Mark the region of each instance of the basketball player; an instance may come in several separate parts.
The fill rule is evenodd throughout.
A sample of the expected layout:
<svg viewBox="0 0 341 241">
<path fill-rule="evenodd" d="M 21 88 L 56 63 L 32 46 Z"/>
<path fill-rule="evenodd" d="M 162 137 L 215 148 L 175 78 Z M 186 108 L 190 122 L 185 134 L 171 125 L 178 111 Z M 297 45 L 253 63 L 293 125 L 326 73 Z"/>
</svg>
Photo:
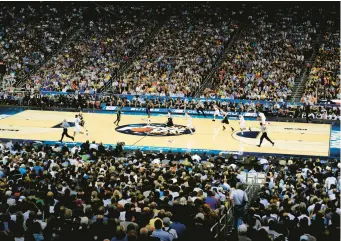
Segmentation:
<svg viewBox="0 0 341 241">
<path fill-rule="evenodd" d="M 167 126 L 168 132 L 168 136 L 170 133 L 171 126 L 172 128 L 174 126 L 172 118 L 172 115 L 169 109 L 168 112 L 168 118 L 166 126 Z"/>
<path fill-rule="evenodd" d="M 310 117 L 310 104 L 311 103 L 307 102 L 305 107 L 306 119 L 306 123 L 309 123 Z"/>
<path fill-rule="evenodd" d="M 75 114 L 75 118 L 74 122 L 75 126 L 74 129 L 75 127 L 74 132 L 74 136 L 75 138 L 76 134 L 80 133 L 83 134 L 83 132 L 81 132 L 80 127 L 81 129 L 80 124 L 81 120 L 80 119 L 77 114 L 76 116 Z"/>
<path fill-rule="evenodd" d="M 214 110 L 214 119 L 211 121 L 215 121 L 216 117 L 217 116 L 221 116 L 220 113 L 219 109 L 217 105 L 215 105 L 213 106 Z"/>
<path fill-rule="evenodd" d="M 229 125 L 228 114 L 227 112 L 220 111 L 223 113 L 223 120 L 221 122 L 223 126 L 223 130 L 225 130 L 226 129 L 225 124 Z M 231 125 L 230 127 L 233 132 L 234 130 L 234 129 Z"/>
<path fill-rule="evenodd" d="M 239 115 L 239 121 L 240 119 L 239 125 L 240 123 L 240 129 L 243 136 L 243 130 L 244 130 L 248 129 L 246 127 L 246 123 L 244 117 L 241 115 Z M 249 126 L 249 131 L 251 131 L 251 129 Z"/>
<path fill-rule="evenodd" d="M 151 105 L 149 101 L 146 107 L 146 113 L 148 117 L 150 116 L 151 112 Z"/>
<path fill-rule="evenodd" d="M 264 114 L 265 113 L 260 112 L 258 113 L 259 117 L 256 119 L 260 120 L 260 124 L 261 122 L 264 126 L 266 123 L 266 118 Z M 248 129 L 251 131 L 251 128 Z"/>
<path fill-rule="evenodd" d="M 78 116 L 80 120 L 80 126 L 84 127 L 85 123 L 82 113 L 82 111 L 80 111 L 78 115 Z"/>
<path fill-rule="evenodd" d="M 200 115 L 200 111 L 204 116 L 206 119 L 206 116 L 204 112 L 204 106 L 202 102 L 200 101 L 199 100 L 196 106 L 196 110 L 199 116 Z"/>
<path fill-rule="evenodd" d="M 81 110 L 78 115 L 78 116 L 80 120 L 80 126 L 84 128 L 86 132 L 87 137 L 88 135 L 88 131 L 85 127 L 85 123 L 84 118 Z"/>
<path fill-rule="evenodd" d="M 262 122 L 260 123 L 262 134 L 260 140 L 260 144 L 256 146 L 261 147 L 261 145 L 263 141 L 264 138 L 270 142 L 270 144 L 271 142 L 273 147 L 275 143 L 271 140 L 270 139 L 267 134 L 267 129 L 266 124 L 263 124 Z"/>
<path fill-rule="evenodd" d="M 62 141 L 64 137 L 65 136 L 66 136 L 74 141 L 74 137 L 70 136 L 68 133 L 68 129 L 70 126 L 68 122 L 67 122 L 65 118 L 63 122 L 61 125 L 61 126 L 63 129 L 63 131 L 60 142 L 62 142 Z"/>
<path fill-rule="evenodd" d="M 259 112 L 259 115 L 261 123 L 264 125 L 266 124 L 266 118 L 264 114 L 265 113 Z"/>
<path fill-rule="evenodd" d="M 167 127 L 171 127 L 174 126 L 172 118 L 172 115 L 169 109 L 168 112 L 168 116 Z"/>
<path fill-rule="evenodd" d="M 193 135 L 192 126 L 192 119 L 188 113 L 189 112 L 185 112 L 185 115 L 187 119 L 187 129 L 190 130 L 191 134 L 192 135 Z"/>
<path fill-rule="evenodd" d="M 117 127 L 118 126 L 121 119 L 121 110 L 122 106 L 120 106 L 117 111 L 117 117 L 115 121 L 114 120 L 114 125 L 115 123 Z"/>
</svg>

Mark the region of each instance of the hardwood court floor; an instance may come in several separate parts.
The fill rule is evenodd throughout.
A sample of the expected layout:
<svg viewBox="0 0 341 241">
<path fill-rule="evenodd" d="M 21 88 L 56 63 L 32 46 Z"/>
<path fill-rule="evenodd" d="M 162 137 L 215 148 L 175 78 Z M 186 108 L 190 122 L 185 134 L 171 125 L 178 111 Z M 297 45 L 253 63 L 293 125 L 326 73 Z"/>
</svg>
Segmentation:
<svg viewBox="0 0 341 241">
<path fill-rule="evenodd" d="M 87 140 L 99 142 L 106 144 L 115 144 L 120 141 L 124 142 L 128 145 L 158 147 L 163 147 L 197 149 L 206 149 L 226 151 L 256 152 L 265 153 L 326 156 L 329 156 L 330 130 L 330 125 L 318 124 L 272 122 L 268 129 L 268 135 L 275 143 L 274 147 L 268 142 L 264 140 L 262 147 L 256 147 L 259 143 L 259 137 L 256 132 L 259 131 L 259 121 L 246 121 L 247 125 L 251 127 L 254 135 L 250 137 L 246 130 L 243 137 L 239 130 L 239 122 L 236 120 L 230 120 L 230 125 L 236 129 L 233 133 L 229 127 L 223 132 L 220 120 L 213 122 L 210 117 L 205 119 L 197 118 L 192 118 L 193 126 L 196 130 L 192 136 L 188 134 L 176 136 L 140 136 L 121 133 L 116 131 L 113 122 L 116 118 L 116 114 L 104 114 L 84 113 L 84 117 L 88 131 L 89 129 L 89 136 L 82 134 L 76 136 L 75 141 L 82 142 Z M 53 141 L 59 141 L 63 129 L 53 127 L 60 124 L 65 119 L 73 123 L 75 112 L 45 111 L 27 110 L 0 120 L 0 138 L 8 138 L 30 140 Z M 144 116 L 138 115 L 128 115 L 122 114 L 122 118 L 120 126 L 125 125 L 141 123 L 145 123 Z M 187 126 L 187 120 L 183 117 L 173 117 L 174 124 Z M 152 116 L 152 123 L 166 123 L 167 117 L 165 116 Z M 70 128 L 69 133 L 73 133 L 74 128 Z M 67 137 L 63 141 L 70 141 Z"/>
</svg>

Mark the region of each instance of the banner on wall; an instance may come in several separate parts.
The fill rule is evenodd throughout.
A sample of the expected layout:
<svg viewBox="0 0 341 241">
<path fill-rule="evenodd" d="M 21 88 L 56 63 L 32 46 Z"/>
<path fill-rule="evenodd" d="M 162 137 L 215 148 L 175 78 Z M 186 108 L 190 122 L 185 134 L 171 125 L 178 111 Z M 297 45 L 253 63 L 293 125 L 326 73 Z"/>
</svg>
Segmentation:
<svg viewBox="0 0 341 241">
<path fill-rule="evenodd" d="M 330 156 L 332 156 L 338 158 L 340 157 L 340 153 L 341 139 L 340 126 L 338 125 L 333 125 L 331 132 L 330 143 Z"/>
<path fill-rule="evenodd" d="M 146 108 L 140 107 L 124 107 L 120 110 L 123 112 L 146 112 Z M 161 108 L 152 108 L 151 111 L 153 113 L 163 114 L 167 114 L 168 110 L 169 109 Z M 172 114 L 184 114 L 185 112 L 186 111 L 182 109 L 170 109 Z M 109 111 L 114 111 L 118 109 L 118 107 L 116 106 L 106 106 L 102 109 Z M 243 112 L 242 115 L 245 117 L 252 117 L 256 118 L 257 117 L 257 113 L 247 113 Z M 234 116 L 236 117 L 240 114 L 237 112 L 227 112 L 228 116 Z M 190 115 L 196 115 L 198 114 L 196 110 L 186 110 Z M 214 111 L 205 111 L 203 112 L 207 115 L 213 115 L 214 113 Z"/>
<path fill-rule="evenodd" d="M 226 98 L 215 98 L 211 97 L 203 98 L 185 97 L 171 96 L 147 95 L 139 95 L 123 94 L 101 93 L 85 93 L 82 91 L 77 93 L 84 95 L 89 95 L 93 96 L 98 100 L 103 96 L 112 96 L 110 95 L 118 96 L 122 98 L 126 98 L 131 101 L 135 97 L 136 97 L 142 100 L 146 99 L 151 100 L 149 99 L 157 98 L 162 101 L 164 99 L 168 100 L 173 99 L 174 100 L 180 98 L 183 100 L 188 99 L 186 100 L 190 101 L 194 99 L 197 101 L 205 101 L 209 102 L 214 101 L 218 101 L 223 102 L 223 101 L 235 103 L 248 103 L 253 102 L 255 103 L 266 104 L 268 105 L 277 103 L 281 105 L 288 107 L 295 104 L 298 106 L 304 105 L 300 102 L 285 101 L 281 101 L 257 100 L 232 99 Z M 44 91 L 40 91 L 41 94 L 46 95 L 75 95 L 75 92 L 64 92 Z M 332 100 L 325 103 L 320 103 L 329 106 L 339 106 L 340 102 L 337 100 Z M 13 91 L 16 92 L 26 92 L 24 91 Z"/>
</svg>

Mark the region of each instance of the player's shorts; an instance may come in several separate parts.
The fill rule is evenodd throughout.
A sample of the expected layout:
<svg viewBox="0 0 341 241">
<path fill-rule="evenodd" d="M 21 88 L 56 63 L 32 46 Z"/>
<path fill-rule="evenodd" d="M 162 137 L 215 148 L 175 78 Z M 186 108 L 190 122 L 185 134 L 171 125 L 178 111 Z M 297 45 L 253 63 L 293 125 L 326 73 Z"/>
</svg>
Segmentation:
<svg viewBox="0 0 341 241">
<path fill-rule="evenodd" d="M 240 129 L 245 129 L 246 127 L 246 126 L 245 122 L 241 122 L 240 125 Z"/>
<path fill-rule="evenodd" d="M 75 132 L 78 133 L 80 132 L 80 126 L 76 125 L 75 126 Z"/>
<path fill-rule="evenodd" d="M 220 116 L 220 111 L 219 110 L 215 110 L 214 115 L 216 116 Z"/>
<path fill-rule="evenodd" d="M 229 120 L 226 118 L 225 117 L 222 121 L 222 123 L 227 124 L 229 124 Z"/>
</svg>

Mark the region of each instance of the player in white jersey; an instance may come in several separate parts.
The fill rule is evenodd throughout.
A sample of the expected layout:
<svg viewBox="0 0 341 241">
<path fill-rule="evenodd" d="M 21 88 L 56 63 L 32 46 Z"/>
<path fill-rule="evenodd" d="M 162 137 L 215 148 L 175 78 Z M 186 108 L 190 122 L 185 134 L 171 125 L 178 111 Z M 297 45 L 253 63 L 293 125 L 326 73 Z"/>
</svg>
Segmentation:
<svg viewBox="0 0 341 241">
<path fill-rule="evenodd" d="M 239 117 L 240 123 L 239 121 L 241 133 L 243 134 L 243 130 L 246 130 L 247 129 L 246 124 L 246 122 L 243 116 L 241 115 L 239 115 Z M 249 127 L 250 132 L 251 130 L 251 128 Z"/>
<path fill-rule="evenodd" d="M 187 128 L 191 133 L 192 134 L 193 134 L 192 127 L 193 129 L 192 124 L 192 119 L 188 113 L 189 112 L 185 112 L 185 116 L 187 120 Z"/>
<path fill-rule="evenodd" d="M 221 116 L 220 113 L 219 109 L 217 105 L 215 105 L 213 106 L 214 110 L 214 119 L 211 121 L 215 121 L 216 117 L 217 116 Z"/>
<path fill-rule="evenodd" d="M 84 118 L 81 110 L 78 115 L 78 116 L 80 120 L 80 126 L 84 128 L 86 133 L 86 136 L 88 136 L 88 131 L 85 126 L 85 123 Z"/>
<path fill-rule="evenodd" d="M 79 133 L 84 134 L 81 132 L 81 128 L 80 123 L 81 121 L 79 117 L 77 116 L 79 115 L 75 115 L 75 119 L 74 122 L 75 126 L 74 129 L 75 127 L 74 132 L 74 138 L 75 136 L 75 135 Z"/>
<path fill-rule="evenodd" d="M 261 124 L 266 125 L 266 118 L 264 114 L 265 113 L 259 112 L 258 116 L 259 115 L 260 116 L 256 119 L 261 121 L 259 122 L 261 123 L 263 123 Z M 251 128 L 248 129 L 251 131 Z"/>
<path fill-rule="evenodd" d="M 260 112 L 259 114 L 260 120 L 263 125 L 266 124 L 266 118 L 264 114 L 265 113 Z"/>
</svg>

